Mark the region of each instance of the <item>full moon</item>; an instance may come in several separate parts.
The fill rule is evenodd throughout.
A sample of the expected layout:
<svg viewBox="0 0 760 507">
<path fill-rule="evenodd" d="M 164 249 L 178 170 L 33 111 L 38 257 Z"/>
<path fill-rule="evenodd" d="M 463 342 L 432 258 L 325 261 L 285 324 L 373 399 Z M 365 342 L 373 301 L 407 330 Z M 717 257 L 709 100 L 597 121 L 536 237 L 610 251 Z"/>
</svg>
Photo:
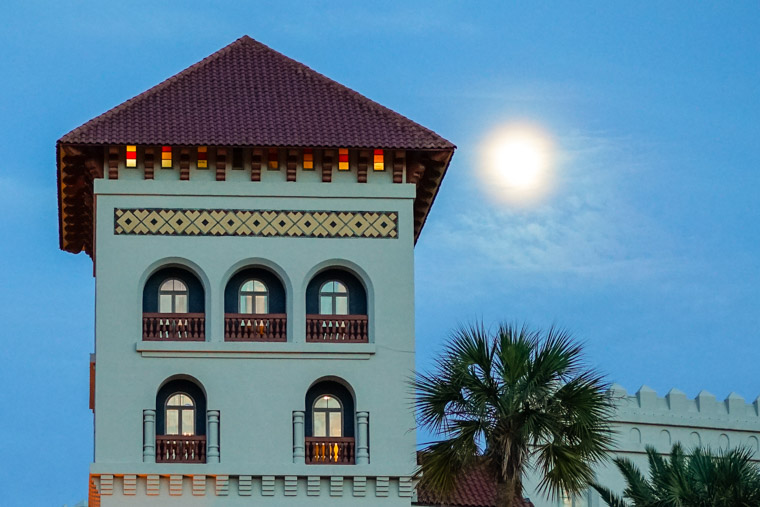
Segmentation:
<svg viewBox="0 0 760 507">
<path fill-rule="evenodd" d="M 543 194 L 548 188 L 550 171 L 552 163 L 552 144 L 548 135 L 535 127 L 521 126 L 509 126 L 498 129 L 487 136 L 482 148 L 481 173 L 489 191 L 498 198 L 521 201 L 532 200 Z"/>
</svg>

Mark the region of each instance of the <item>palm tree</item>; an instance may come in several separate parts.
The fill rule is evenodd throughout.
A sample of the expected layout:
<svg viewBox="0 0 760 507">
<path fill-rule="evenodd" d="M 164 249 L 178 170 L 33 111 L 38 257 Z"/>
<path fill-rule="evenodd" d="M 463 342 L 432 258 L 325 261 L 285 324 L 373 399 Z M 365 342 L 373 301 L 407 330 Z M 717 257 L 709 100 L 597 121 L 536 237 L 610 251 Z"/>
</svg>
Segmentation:
<svg viewBox="0 0 760 507">
<path fill-rule="evenodd" d="M 611 442 L 609 421 L 612 411 L 612 401 L 607 393 L 608 385 L 600 374 L 584 366 L 581 346 L 566 332 L 553 328 L 544 333 L 502 323 L 494 333 L 478 325 L 457 329 L 430 374 L 417 373 L 412 383 L 416 393 L 415 405 L 419 425 L 442 437 L 421 450 L 418 476 L 422 487 L 435 492 L 443 499 L 455 489 L 457 477 L 476 467 L 484 467 L 497 485 L 497 506 L 510 507 L 523 497 L 523 477 L 531 466 L 542 475 L 538 491 L 554 499 L 562 493 L 576 494 L 585 489 L 593 477 L 592 464 L 604 458 Z"/>
<path fill-rule="evenodd" d="M 760 468 L 751 461 L 752 451 L 741 448 L 714 454 L 708 449 L 697 448 L 688 456 L 678 442 L 672 448 L 669 460 L 658 454 L 651 445 L 646 448 L 649 467 L 649 478 L 645 477 L 642 473 L 628 458 L 617 458 L 613 460 L 628 484 L 622 494 L 630 503 L 599 484 L 591 484 L 611 507 L 753 507 L 760 505 Z"/>
</svg>

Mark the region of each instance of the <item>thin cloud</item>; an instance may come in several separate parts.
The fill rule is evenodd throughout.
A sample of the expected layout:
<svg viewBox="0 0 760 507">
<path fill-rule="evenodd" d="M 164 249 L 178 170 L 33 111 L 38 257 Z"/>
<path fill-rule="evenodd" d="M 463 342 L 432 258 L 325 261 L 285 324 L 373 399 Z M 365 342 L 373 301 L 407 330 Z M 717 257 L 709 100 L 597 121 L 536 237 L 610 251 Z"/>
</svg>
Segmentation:
<svg viewBox="0 0 760 507">
<path fill-rule="evenodd" d="M 554 191 L 550 197 L 532 207 L 517 208 L 487 200 L 475 195 L 461 200 L 470 203 L 466 212 L 430 224 L 429 241 L 449 251 L 454 258 L 483 259 L 488 261 L 477 263 L 491 273 L 498 271 L 514 273 L 557 275 L 561 274 L 600 279 L 651 278 L 684 265 L 687 261 L 679 255 L 668 234 L 656 221 L 638 210 L 625 199 L 625 186 L 635 179 L 646 174 L 626 148 L 630 140 L 622 140 L 596 135 L 576 133 L 557 139 L 561 154 Z M 471 189 L 475 193 L 483 190 Z"/>
<path fill-rule="evenodd" d="M 492 79 L 488 80 L 474 78 L 465 89 L 460 88 L 456 82 L 456 87 L 447 87 L 445 83 L 437 88 L 427 90 L 427 96 L 451 97 L 471 101 L 486 101 L 491 104 L 515 104 L 578 103 L 588 101 L 588 97 L 571 82 L 550 82 L 539 80 L 529 80 L 523 77 L 518 80 L 511 75 L 507 75 L 496 81 Z"/>
</svg>

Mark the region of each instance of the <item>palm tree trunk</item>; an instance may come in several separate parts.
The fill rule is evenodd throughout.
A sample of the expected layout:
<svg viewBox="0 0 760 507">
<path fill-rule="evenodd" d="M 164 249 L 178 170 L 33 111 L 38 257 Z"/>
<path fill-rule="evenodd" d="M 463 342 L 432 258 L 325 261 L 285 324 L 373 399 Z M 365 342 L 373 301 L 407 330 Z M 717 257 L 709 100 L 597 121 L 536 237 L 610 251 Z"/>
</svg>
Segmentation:
<svg viewBox="0 0 760 507">
<path fill-rule="evenodd" d="M 512 480 L 501 481 L 497 483 L 496 507 L 518 507 L 520 498 L 522 494 L 520 486 L 517 479 L 510 479 Z"/>
<path fill-rule="evenodd" d="M 496 507 L 520 507 L 523 494 L 522 487 L 522 457 L 518 449 L 511 445 L 511 439 L 508 439 L 505 446 L 505 458 L 501 465 L 500 473 L 498 474 L 497 487 Z"/>
</svg>

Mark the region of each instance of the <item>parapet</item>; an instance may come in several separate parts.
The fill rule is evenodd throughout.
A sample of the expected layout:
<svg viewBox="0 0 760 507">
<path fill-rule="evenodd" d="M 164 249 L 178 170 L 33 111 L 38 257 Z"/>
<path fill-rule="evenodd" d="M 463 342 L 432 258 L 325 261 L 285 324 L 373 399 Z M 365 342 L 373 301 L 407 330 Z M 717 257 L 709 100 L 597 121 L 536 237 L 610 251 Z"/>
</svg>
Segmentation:
<svg viewBox="0 0 760 507">
<path fill-rule="evenodd" d="M 614 398 L 617 409 L 614 419 L 620 423 L 630 423 L 698 427 L 717 429 L 729 429 L 755 432 L 760 430 L 760 396 L 752 403 L 748 403 L 740 396 L 733 392 L 720 402 L 714 395 L 703 390 L 694 398 L 689 398 L 680 390 L 673 388 L 666 395 L 661 397 L 652 389 L 644 385 L 634 394 L 629 394 L 620 384 L 613 384 L 610 389 L 610 394 Z"/>
</svg>

